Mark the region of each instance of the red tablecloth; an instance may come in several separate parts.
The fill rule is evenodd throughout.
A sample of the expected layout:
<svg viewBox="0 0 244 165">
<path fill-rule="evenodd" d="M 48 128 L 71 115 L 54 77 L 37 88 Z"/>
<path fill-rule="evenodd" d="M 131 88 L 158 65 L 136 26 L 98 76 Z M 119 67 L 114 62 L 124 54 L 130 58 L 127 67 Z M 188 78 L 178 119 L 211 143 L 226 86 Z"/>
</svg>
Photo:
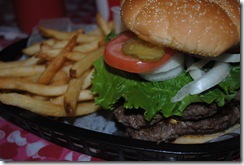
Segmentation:
<svg viewBox="0 0 244 165">
<path fill-rule="evenodd" d="M 0 117 L 0 160 L 7 161 L 97 161 L 102 159 L 95 158 L 81 153 L 73 151 L 55 144 L 45 140 L 19 127 Z"/>
<path fill-rule="evenodd" d="M 73 151 L 43 139 L 21 128 L 6 120 L 0 116 L 0 160 L 5 161 L 96 161 L 101 159 L 96 158 L 80 153 Z M 94 0 L 83 0 L 79 1 L 73 0 L 65 0 L 66 8 L 66 15 L 71 18 L 74 23 L 95 23 L 95 12 L 96 12 Z M 11 1 L 1 1 L 0 8 L 0 26 L 14 27 L 18 28 L 14 15 L 13 8 Z M 14 40 L 7 40 L 0 36 L 0 50 L 14 42 Z"/>
</svg>

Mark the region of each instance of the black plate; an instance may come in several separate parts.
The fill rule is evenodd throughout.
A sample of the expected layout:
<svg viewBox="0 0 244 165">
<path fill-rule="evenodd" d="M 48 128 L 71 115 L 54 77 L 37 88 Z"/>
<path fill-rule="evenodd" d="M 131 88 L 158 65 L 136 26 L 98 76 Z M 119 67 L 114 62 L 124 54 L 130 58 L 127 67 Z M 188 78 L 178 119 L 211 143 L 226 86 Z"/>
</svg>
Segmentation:
<svg viewBox="0 0 244 165">
<path fill-rule="evenodd" d="M 0 115 L 10 121 L 16 124 L 30 132 L 34 133 L 42 138 L 75 151 L 96 157 L 108 160 L 148 160 L 187 161 L 199 161 L 204 160 L 208 161 L 221 160 L 234 160 L 239 159 L 240 153 L 240 135 L 229 139 L 217 142 L 200 144 L 180 144 L 162 143 L 158 144 L 154 142 L 145 141 L 101 133 L 85 129 L 80 128 L 64 123 L 60 120 L 53 118 L 39 115 L 34 113 L 17 107 L 6 105 L 0 103 Z M 6 61 L 15 60 L 21 56 L 21 50 L 26 47 L 28 39 L 24 39 L 6 48 L 0 52 L 0 59 Z"/>
</svg>

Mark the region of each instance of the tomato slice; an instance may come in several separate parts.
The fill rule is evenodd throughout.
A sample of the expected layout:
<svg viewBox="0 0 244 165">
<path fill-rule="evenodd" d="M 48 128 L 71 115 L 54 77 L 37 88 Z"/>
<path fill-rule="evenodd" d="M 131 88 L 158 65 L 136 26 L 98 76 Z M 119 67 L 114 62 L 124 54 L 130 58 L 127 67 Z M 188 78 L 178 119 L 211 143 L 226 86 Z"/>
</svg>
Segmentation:
<svg viewBox="0 0 244 165">
<path fill-rule="evenodd" d="M 124 42 L 133 37 L 137 37 L 131 32 L 125 32 L 123 33 L 122 33 L 117 37 L 109 42 L 107 44 L 105 48 L 104 58 L 106 63 L 111 66 L 118 69 L 133 73 L 141 73 L 150 71 L 162 65 L 172 57 L 175 53 L 175 51 L 169 48 L 165 48 L 165 53 L 162 58 L 158 61 L 154 62 L 144 62 L 139 60 L 139 59 L 125 55 L 122 53 L 121 49 Z"/>
</svg>

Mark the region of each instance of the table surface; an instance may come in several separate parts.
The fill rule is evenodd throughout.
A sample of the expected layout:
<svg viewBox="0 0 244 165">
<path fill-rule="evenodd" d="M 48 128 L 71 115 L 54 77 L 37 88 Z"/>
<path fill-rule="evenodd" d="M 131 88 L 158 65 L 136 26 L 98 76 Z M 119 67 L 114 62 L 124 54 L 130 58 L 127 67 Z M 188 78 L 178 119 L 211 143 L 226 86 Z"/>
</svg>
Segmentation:
<svg viewBox="0 0 244 165">
<path fill-rule="evenodd" d="M 20 127 L 6 120 L 0 116 L 0 160 L 5 161 L 102 161 L 101 159 L 97 158 L 84 154 L 73 151 L 43 139 L 33 134 L 28 132 Z M 70 18 L 72 22 L 77 23 L 95 23 L 95 17 L 96 9 L 94 0 L 65 0 L 65 6 L 66 16 Z M 3 27 L 11 31 L 12 28 L 19 31 L 14 12 L 11 1 L 0 0 L 0 27 Z M 2 37 L 0 34 L 0 50 L 13 43 L 19 39 L 8 39 L 4 38 L 2 33 Z"/>
</svg>

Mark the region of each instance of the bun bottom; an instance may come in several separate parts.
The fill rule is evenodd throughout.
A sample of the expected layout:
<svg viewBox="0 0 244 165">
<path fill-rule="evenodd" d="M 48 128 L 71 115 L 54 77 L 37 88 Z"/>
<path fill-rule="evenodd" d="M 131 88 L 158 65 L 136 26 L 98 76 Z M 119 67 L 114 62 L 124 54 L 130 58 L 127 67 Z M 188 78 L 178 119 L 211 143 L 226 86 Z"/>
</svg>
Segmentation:
<svg viewBox="0 0 244 165">
<path fill-rule="evenodd" d="M 235 130 L 240 129 L 240 124 L 237 124 L 224 131 L 212 134 L 204 135 L 188 135 L 182 136 L 173 141 L 172 143 L 179 144 L 191 144 L 204 143 L 212 140 L 218 137 L 227 133 L 233 132 Z"/>
</svg>

